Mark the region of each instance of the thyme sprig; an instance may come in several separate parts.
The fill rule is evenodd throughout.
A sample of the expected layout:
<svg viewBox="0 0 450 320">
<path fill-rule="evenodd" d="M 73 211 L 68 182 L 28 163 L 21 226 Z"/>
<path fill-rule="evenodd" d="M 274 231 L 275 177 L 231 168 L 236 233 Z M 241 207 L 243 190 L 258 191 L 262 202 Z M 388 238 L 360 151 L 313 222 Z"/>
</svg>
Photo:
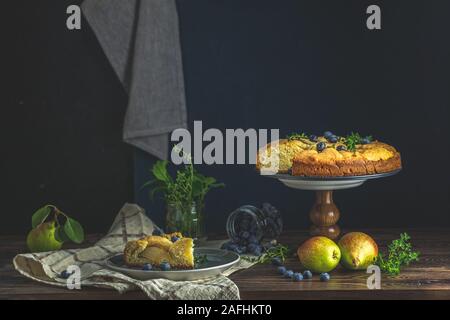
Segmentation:
<svg viewBox="0 0 450 320">
<path fill-rule="evenodd" d="M 285 261 L 288 256 L 289 252 L 290 251 L 288 247 L 281 244 L 279 244 L 274 246 L 267 249 L 266 250 L 261 256 L 257 257 L 241 256 L 241 258 L 247 261 L 257 263 L 271 263 L 274 258 L 278 258 L 283 262 Z"/>
<path fill-rule="evenodd" d="M 388 247 L 388 253 L 386 259 L 381 252 L 377 259 L 376 264 L 380 267 L 381 271 L 393 276 L 400 275 L 401 267 L 409 265 L 412 261 L 418 261 L 420 253 L 416 251 L 413 251 L 412 246 L 410 242 L 410 236 L 406 233 L 401 233 L 399 239 L 393 240 L 391 244 Z"/>
<path fill-rule="evenodd" d="M 294 132 L 292 133 L 288 135 L 287 134 L 287 139 L 290 141 L 294 140 L 307 139 L 308 139 L 308 135 L 305 133 L 304 132 L 300 133 L 294 133 Z"/>
<path fill-rule="evenodd" d="M 362 137 L 359 133 L 350 132 L 352 133 L 348 135 L 345 138 L 344 143 L 346 146 L 348 151 L 355 151 L 356 149 L 356 145 L 361 144 L 362 144 L 363 139 L 367 139 L 367 141 L 371 142 L 373 139 L 373 137 L 371 136 Z"/>
</svg>

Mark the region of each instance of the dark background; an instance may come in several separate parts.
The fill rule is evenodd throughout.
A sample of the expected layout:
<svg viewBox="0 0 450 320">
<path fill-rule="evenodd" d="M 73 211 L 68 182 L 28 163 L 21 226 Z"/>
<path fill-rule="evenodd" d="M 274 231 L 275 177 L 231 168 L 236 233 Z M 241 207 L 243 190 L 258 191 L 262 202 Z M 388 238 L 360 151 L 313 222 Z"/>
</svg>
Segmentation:
<svg viewBox="0 0 450 320">
<path fill-rule="evenodd" d="M 404 169 L 398 176 L 369 182 L 361 187 L 337 192 L 334 197 L 343 214 L 340 225 L 346 228 L 371 227 L 387 227 L 450 226 L 449 185 L 449 164 L 450 50 L 448 16 L 450 3 L 442 1 L 400 1 L 202 0 L 178 0 L 187 96 L 190 123 L 202 119 L 204 128 L 280 128 L 282 135 L 295 131 L 320 132 L 328 129 L 343 135 L 351 130 L 372 135 L 397 147 L 402 152 Z M 163 222 L 164 211 L 161 203 L 149 203 L 147 192 L 139 190 L 154 159 L 122 142 L 122 125 L 127 97 L 85 20 L 80 31 L 68 31 L 65 26 L 67 6 L 81 1 L 17 0 L 4 6 L 2 21 L 2 113 L 0 117 L 2 222 L 0 228 L 2 234 L 26 232 L 30 227 L 30 218 L 35 209 L 46 203 L 53 203 L 80 220 L 88 232 L 105 232 L 122 205 L 128 201 L 135 201 L 147 208 L 148 214 L 159 223 Z M 202 166 L 199 170 L 227 184 L 225 189 L 214 191 L 207 198 L 208 230 L 223 232 L 227 214 L 240 205 L 270 202 L 281 210 L 288 228 L 306 228 L 309 224 L 307 213 L 313 199 L 312 192 L 291 190 L 274 180 L 258 176 L 252 166 Z M 379 4 L 382 10 L 382 30 L 367 31 L 365 10 L 369 4 Z"/>
</svg>

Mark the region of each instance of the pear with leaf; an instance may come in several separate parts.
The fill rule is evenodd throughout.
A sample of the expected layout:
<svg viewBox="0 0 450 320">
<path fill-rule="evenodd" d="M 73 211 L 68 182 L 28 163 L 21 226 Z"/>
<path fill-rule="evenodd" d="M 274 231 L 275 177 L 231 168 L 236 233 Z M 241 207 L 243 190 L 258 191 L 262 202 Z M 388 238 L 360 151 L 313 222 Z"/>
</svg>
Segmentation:
<svg viewBox="0 0 450 320">
<path fill-rule="evenodd" d="M 63 212 L 53 205 L 46 205 L 35 212 L 32 217 L 32 228 L 27 237 L 27 246 L 31 252 L 42 252 L 59 250 L 62 247 L 63 243 L 70 240 L 78 244 L 82 243 L 84 239 L 84 231 L 80 223 Z"/>
</svg>

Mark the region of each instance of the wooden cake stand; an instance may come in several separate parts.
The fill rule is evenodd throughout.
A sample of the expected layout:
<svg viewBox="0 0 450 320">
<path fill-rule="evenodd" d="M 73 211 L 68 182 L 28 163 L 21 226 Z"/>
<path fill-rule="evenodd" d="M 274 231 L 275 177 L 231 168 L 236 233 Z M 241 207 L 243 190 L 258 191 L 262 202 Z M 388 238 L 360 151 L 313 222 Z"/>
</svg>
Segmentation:
<svg viewBox="0 0 450 320">
<path fill-rule="evenodd" d="M 340 233 L 340 229 L 337 223 L 340 217 L 340 212 L 333 200 L 333 191 L 337 190 L 353 188 L 360 186 L 368 180 L 372 179 L 381 178 L 394 175 L 401 170 L 390 171 L 392 172 L 378 174 L 358 176 L 332 177 L 314 177 L 294 176 L 287 174 L 264 175 L 264 176 L 278 179 L 281 182 L 288 187 L 303 190 L 310 190 L 316 192 L 316 199 L 309 213 L 310 218 L 313 224 L 310 228 L 310 235 L 322 235 L 334 239 L 338 237 Z"/>
</svg>

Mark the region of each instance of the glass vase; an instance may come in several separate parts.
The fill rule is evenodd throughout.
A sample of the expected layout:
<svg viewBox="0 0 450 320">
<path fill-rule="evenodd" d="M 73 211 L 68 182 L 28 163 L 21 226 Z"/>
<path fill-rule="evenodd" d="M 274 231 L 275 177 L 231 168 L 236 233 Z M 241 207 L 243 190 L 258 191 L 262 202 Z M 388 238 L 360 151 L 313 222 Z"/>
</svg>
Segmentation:
<svg viewBox="0 0 450 320">
<path fill-rule="evenodd" d="M 196 203 L 194 203 L 188 207 L 183 207 L 176 204 L 169 203 L 167 204 L 166 221 L 166 233 L 181 232 L 183 236 L 189 237 L 197 240 L 200 236 L 200 232 L 201 228 L 199 227 L 200 223 Z"/>
</svg>

